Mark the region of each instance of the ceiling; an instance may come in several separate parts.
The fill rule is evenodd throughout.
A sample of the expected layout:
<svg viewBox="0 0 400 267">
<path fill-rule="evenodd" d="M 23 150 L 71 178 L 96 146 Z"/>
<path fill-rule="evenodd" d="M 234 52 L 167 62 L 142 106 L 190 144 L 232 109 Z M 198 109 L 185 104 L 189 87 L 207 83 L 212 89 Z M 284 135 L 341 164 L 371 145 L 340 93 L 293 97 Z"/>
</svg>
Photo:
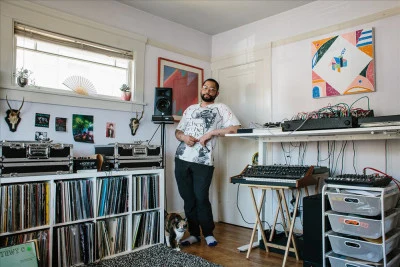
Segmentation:
<svg viewBox="0 0 400 267">
<path fill-rule="evenodd" d="M 140 10 L 199 31 L 209 35 L 213 35 L 236 28 L 264 18 L 272 16 L 286 11 L 309 3 L 316 0 L 301 1 L 303 0 L 283 0 L 279 1 L 269 0 L 211 0 L 115 0 Z"/>
</svg>

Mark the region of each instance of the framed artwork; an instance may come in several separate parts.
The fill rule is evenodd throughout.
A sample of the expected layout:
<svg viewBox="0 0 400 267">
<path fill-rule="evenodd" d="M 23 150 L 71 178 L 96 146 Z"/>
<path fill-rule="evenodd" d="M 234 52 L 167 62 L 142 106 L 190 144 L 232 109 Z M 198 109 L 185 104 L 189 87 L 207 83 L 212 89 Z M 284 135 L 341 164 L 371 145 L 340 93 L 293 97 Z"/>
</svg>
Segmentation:
<svg viewBox="0 0 400 267">
<path fill-rule="evenodd" d="M 313 41 L 311 45 L 312 69 L 312 94 L 314 98 L 372 92 L 375 92 L 374 32 L 372 28 L 366 28 L 347 33 Z"/>
<path fill-rule="evenodd" d="M 36 131 L 35 134 L 35 140 L 38 141 L 46 141 L 50 139 L 47 136 L 47 132 Z"/>
<path fill-rule="evenodd" d="M 67 118 L 56 117 L 55 120 L 55 130 L 58 131 L 62 132 L 66 132 L 66 128 Z"/>
<path fill-rule="evenodd" d="M 35 126 L 38 127 L 44 127 L 49 128 L 50 114 L 48 114 L 36 113 L 35 118 Z"/>
<path fill-rule="evenodd" d="M 107 122 L 106 125 L 106 138 L 115 138 L 115 123 L 111 122 Z"/>
<path fill-rule="evenodd" d="M 191 105 L 199 102 L 199 95 L 204 77 L 204 70 L 200 68 L 179 62 L 160 57 L 158 60 L 158 87 L 168 87 L 172 88 L 172 114 L 175 121 L 179 121 L 181 118 L 186 108 Z"/>
<path fill-rule="evenodd" d="M 93 116 L 89 115 L 73 114 L 72 124 L 73 134 L 74 141 L 78 142 L 89 143 L 94 143 L 94 139 L 93 128 L 94 119 Z"/>
</svg>

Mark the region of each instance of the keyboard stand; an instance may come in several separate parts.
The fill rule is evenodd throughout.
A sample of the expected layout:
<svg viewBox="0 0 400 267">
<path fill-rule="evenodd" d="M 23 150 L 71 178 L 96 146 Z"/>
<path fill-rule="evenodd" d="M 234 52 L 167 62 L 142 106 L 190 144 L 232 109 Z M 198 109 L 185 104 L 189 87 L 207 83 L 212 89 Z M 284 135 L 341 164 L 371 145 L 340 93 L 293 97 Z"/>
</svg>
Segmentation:
<svg viewBox="0 0 400 267">
<path fill-rule="evenodd" d="M 253 248 L 253 244 L 257 229 L 258 227 L 262 237 L 265 247 L 267 253 L 270 247 L 283 250 L 285 251 L 282 266 L 283 267 L 285 266 L 289 252 L 294 252 L 297 262 L 299 259 L 298 252 L 295 240 L 293 235 L 293 231 L 294 227 L 297 210 L 299 205 L 300 193 L 301 188 L 298 188 L 295 199 L 295 203 L 293 209 L 293 216 L 294 217 L 290 218 L 288 206 L 284 194 L 284 190 L 293 189 L 293 187 L 283 186 L 253 185 L 255 184 L 244 184 L 240 185 L 249 187 L 252 199 L 254 210 L 256 215 L 256 219 L 251 236 L 249 244 L 246 258 L 248 259 Z M 273 225 L 269 242 L 268 243 L 266 238 L 260 217 L 260 214 L 263 208 L 266 191 L 269 189 L 275 191 L 278 197 L 278 208 L 275 214 L 274 224 Z M 285 228 L 285 232 L 288 238 L 286 246 L 279 245 L 271 243 L 279 214 L 281 215 L 283 227 Z M 259 200 L 259 204 L 257 206 L 256 199 L 254 193 L 254 189 L 258 189 L 261 190 L 261 196 Z M 308 191 L 307 186 L 303 187 L 307 196 L 309 195 Z M 285 209 L 287 216 L 287 220 L 284 215 L 283 209 Z M 289 226 L 289 231 L 287 234 L 287 226 Z"/>
</svg>

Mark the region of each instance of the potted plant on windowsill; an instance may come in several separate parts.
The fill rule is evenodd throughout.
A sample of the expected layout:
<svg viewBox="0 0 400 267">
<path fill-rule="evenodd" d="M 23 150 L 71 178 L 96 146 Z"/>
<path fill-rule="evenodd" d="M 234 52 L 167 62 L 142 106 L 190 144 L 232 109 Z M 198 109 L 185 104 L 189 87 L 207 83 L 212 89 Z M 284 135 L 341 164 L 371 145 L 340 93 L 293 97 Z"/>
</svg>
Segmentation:
<svg viewBox="0 0 400 267">
<path fill-rule="evenodd" d="M 18 69 L 14 75 L 16 78 L 17 82 L 20 87 L 23 87 L 30 83 L 30 84 L 34 84 L 33 80 L 31 79 L 30 78 L 30 74 L 31 76 L 33 72 L 29 70 L 24 68 L 25 67 L 20 67 L 22 68 Z"/>
<path fill-rule="evenodd" d="M 126 101 L 130 101 L 131 99 L 131 89 L 127 84 L 123 84 L 120 88 L 122 94 L 121 95 L 121 99 Z"/>
</svg>

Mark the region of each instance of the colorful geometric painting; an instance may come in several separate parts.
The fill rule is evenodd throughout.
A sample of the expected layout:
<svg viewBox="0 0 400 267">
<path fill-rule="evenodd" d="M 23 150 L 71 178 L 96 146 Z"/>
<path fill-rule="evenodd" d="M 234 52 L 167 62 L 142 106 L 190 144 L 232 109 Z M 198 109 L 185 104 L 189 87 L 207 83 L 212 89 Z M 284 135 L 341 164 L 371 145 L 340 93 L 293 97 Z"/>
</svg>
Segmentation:
<svg viewBox="0 0 400 267">
<path fill-rule="evenodd" d="M 167 87 L 172 88 L 172 114 L 175 121 L 179 121 L 183 113 L 189 105 L 197 104 L 200 91 L 202 86 L 203 78 L 203 69 L 179 62 L 159 57 L 158 62 L 159 67 L 158 72 L 158 87 Z"/>
<path fill-rule="evenodd" d="M 367 28 L 344 34 L 322 39 L 312 42 L 311 48 L 312 62 L 312 92 L 313 98 L 325 97 L 342 95 L 371 92 L 375 91 L 374 42 L 374 34 L 372 28 Z"/>
</svg>

